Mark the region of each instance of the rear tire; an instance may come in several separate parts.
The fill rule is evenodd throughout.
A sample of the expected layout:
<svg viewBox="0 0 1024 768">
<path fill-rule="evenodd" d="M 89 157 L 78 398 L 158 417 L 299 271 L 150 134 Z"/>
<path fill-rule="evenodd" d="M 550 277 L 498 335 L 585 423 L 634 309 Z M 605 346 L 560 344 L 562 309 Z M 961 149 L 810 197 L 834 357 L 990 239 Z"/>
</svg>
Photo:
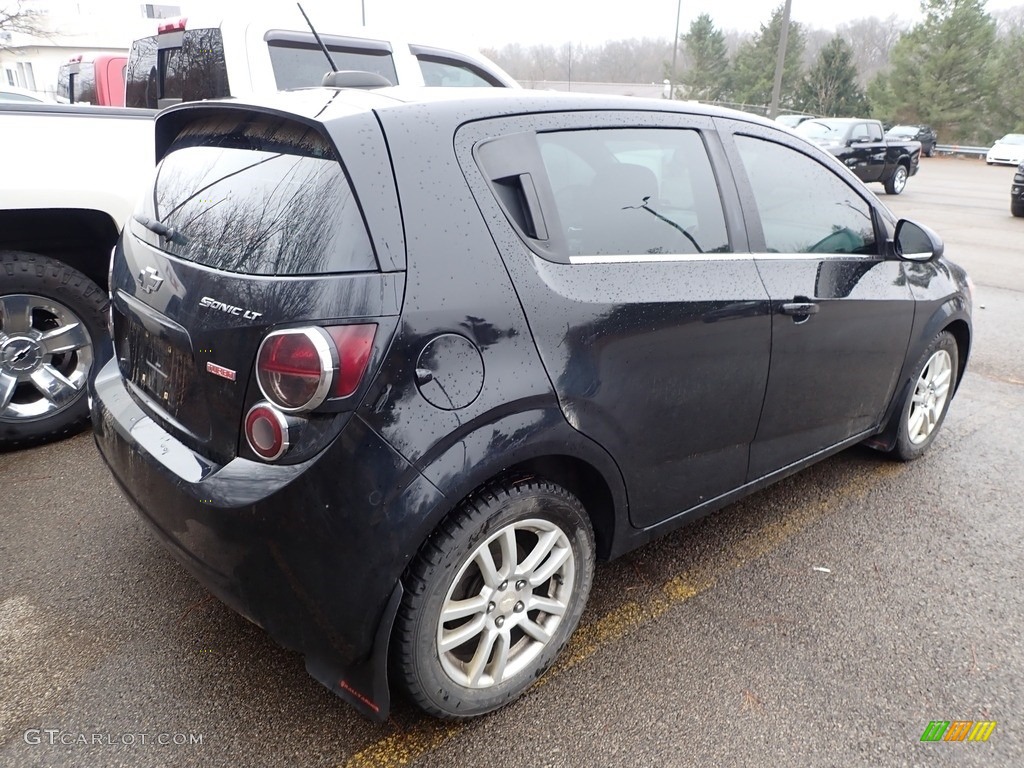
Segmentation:
<svg viewBox="0 0 1024 768">
<path fill-rule="evenodd" d="M 905 165 L 897 165 L 892 174 L 884 183 L 886 193 L 892 195 L 900 195 L 905 189 L 908 177 L 908 171 Z"/>
<path fill-rule="evenodd" d="M 58 261 L 35 254 L 9 251 L 0 253 L 0 450 L 20 448 L 68 436 L 81 430 L 88 420 L 86 385 L 99 344 L 107 343 L 105 312 L 107 304 L 107 293 L 80 272 Z"/>
<path fill-rule="evenodd" d="M 468 718 L 495 710 L 517 699 L 550 666 L 578 624 L 591 587 L 594 564 L 594 539 L 588 516 L 578 499 L 560 486 L 541 480 L 520 480 L 491 485 L 468 499 L 444 521 L 427 541 L 403 578 L 405 592 L 396 623 L 395 672 L 417 705 L 432 715 L 448 719 Z"/>
<path fill-rule="evenodd" d="M 925 453 L 937 436 L 946 415 L 957 382 L 959 358 L 956 340 L 949 332 L 943 331 L 937 335 L 924 351 L 914 371 L 910 386 L 898 413 L 899 427 L 892 455 L 901 461 L 910 461 L 918 458 Z"/>
</svg>

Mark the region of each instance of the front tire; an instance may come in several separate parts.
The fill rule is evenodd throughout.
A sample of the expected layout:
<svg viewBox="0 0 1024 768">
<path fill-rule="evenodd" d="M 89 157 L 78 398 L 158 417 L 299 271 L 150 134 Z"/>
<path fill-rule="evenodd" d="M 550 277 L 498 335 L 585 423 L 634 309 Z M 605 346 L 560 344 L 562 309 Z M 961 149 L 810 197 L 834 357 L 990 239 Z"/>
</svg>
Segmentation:
<svg viewBox="0 0 1024 768">
<path fill-rule="evenodd" d="M 99 345 L 107 338 L 105 316 L 107 297 L 104 291 L 84 275 L 61 262 L 33 254 L 17 252 L 0 252 L 0 428 L 0 450 L 19 448 L 67 436 L 79 431 L 89 419 L 85 386 Z"/>
<path fill-rule="evenodd" d="M 1010 207 L 1011 215 L 1015 217 L 1024 217 L 1024 201 L 1013 200 Z"/>
<path fill-rule="evenodd" d="M 922 456 L 935 439 L 943 422 L 953 395 L 958 375 L 958 349 L 955 338 L 948 332 L 944 331 L 937 335 L 924 352 L 915 369 L 911 385 L 899 412 L 899 427 L 892 455 L 903 461 L 913 460 Z"/>
<path fill-rule="evenodd" d="M 588 516 L 577 498 L 560 486 L 541 480 L 524 480 L 491 485 L 461 504 L 427 541 L 404 577 L 405 593 L 396 624 L 396 672 L 416 704 L 429 713 L 445 719 L 469 718 L 495 710 L 518 698 L 550 666 L 578 624 L 591 587 L 594 564 L 594 539 Z"/>
<path fill-rule="evenodd" d="M 905 189 L 908 177 L 908 171 L 905 165 L 898 165 L 891 176 L 884 183 L 886 193 L 892 195 L 900 195 Z"/>
</svg>

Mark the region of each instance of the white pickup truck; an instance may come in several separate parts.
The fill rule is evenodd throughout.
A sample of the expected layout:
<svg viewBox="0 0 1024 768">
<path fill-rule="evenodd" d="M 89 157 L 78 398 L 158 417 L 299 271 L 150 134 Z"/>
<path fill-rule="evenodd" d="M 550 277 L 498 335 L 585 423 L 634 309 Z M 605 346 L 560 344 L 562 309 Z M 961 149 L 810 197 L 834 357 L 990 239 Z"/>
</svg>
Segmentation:
<svg viewBox="0 0 1024 768">
<path fill-rule="evenodd" d="M 155 163 L 153 116 L 156 109 L 184 100 L 253 95 L 262 91 L 318 85 L 330 67 L 322 49 L 297 12 L 286 19 L 183 19 L 162 22 L 157 35 L 133 42 L 127 68 L 126 109 L 72 105 L 0 106 L 0 451 L 64 436 L 80 429 L 88 418 L 85 386 L 93 361 L 107 349 L 106 313 L 109 255 Z M 395 84 L 416 85 L 519 87 L 509 75 L 481 56 L 451 49 L 403 42 L 359 28 L 358 34 L 342 35 L 326 32 L 338 28 L 326 25 L 320 35 L 337 69 L 369 71 Z"/>
<path fill-rule="evenodd" d="M 83 390 L 91 365 L 106 335 L 107 273 L 111 250 L 154 164 L 153 111 L 105 107 L 20 104 L 0 107 L 0 304 L 0 448 L 9 448 L 62 436 L 80 428 L 88 416 Z"/>
</svg>

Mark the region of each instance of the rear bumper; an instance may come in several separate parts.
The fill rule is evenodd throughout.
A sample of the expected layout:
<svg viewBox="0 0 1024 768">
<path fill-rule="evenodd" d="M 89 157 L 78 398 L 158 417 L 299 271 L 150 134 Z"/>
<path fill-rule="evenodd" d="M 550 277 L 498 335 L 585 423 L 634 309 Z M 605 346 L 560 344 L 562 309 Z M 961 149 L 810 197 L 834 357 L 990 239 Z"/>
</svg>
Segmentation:
<svg viewBox="0 0 1024 768">
<path fill-rule="evenodd" d="M 391 626 L 401 597 L 400 576 L 416 547 L 407 538 L 409 516 L 427 515 L 443 498 L 439 492 L 358 417 L 353 417 L 333 445 L 312 460 L 292 466 L 268 465 L 237 458 L 222 467 L 211 464 L 166 433 L 141 410 L 126 389 L 114 360 L 103 367 L 90 385 L 95 442 L 118 483 L 153 532 L 199 581 L 230 607 L 263 627 L 280 644 L 304 654 L 308 672 L 369 717 L 384 719 L 389 711 L 386 660 Z"/>
</svg>

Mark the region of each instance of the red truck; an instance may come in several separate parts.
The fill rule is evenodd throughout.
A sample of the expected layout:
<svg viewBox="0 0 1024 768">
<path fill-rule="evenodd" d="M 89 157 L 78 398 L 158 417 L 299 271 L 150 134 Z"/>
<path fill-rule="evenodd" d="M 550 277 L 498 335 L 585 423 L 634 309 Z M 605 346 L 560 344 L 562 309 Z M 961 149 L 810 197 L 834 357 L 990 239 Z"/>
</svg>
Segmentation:
<svg viewBox="0 0 1024 768">
<path fill-rule="evenodd" d="M 110 54 L 79 54 L 60 67 L 58 78 L 58 96 L 70 103 L 83 103 L 104 106 L 125 106 L 125 71 L 127 64 L 127 56 Z"/>
</svg>

